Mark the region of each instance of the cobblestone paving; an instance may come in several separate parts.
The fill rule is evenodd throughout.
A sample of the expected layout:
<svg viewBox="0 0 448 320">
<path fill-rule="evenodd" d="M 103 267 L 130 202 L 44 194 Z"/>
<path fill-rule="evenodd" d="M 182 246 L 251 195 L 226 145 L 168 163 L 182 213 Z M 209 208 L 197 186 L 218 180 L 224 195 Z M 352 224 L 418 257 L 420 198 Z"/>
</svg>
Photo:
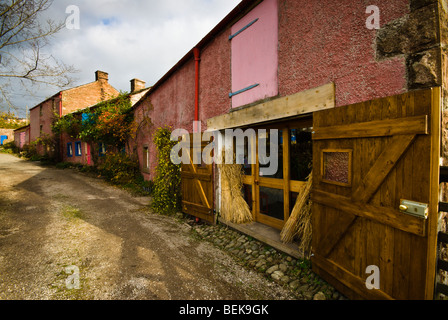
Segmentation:
<svg viewBox="0 0 448 320">
<path fill-rule="evenodd" d="M 303 300 L 346 300 L 346 298 L 334 288 L 311 270 L 311 262 L 306 259 L 296 259 L 273 248 L 251 237 L 234 230 L 225 225 L 221 224 L 214 226 L 206 224 L 198 224 L 191 222 L 193 234 L 199 238 L 212 243 L 217 247 L 225 251 L 247 267 L 262 273 L 269 279 L 284 286 L 293 292 L 298 299 Z"/>
</svg>

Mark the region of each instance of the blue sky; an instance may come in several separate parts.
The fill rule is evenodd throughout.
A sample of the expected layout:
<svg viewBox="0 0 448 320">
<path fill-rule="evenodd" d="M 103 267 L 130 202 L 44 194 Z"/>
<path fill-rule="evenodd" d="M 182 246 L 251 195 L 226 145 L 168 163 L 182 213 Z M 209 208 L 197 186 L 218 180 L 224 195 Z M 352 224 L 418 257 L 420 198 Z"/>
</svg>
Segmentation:
<svg viewBox="0 0 448 320">
<path fill-rule="evenodd" d="M 55 36 L 50 46 L 46 48 L 54 57 L 79 70 L 74 76 L 77 80 L 74 86 L 94 81 L 94 71 L 101 70 L 109 73 L 109 81 L 117 90 L 130 91 L 130 79 L 137 78 L 146 81 L 148 86 L 153 84 L 159 79 L 241 1 L 239 0 L 165 0 L 161 1 L 149 0 L 55 0 L 43 18 L 50 18 L 57 21 L 65 21 L 68 16 L 65 9 L 72 4 L 79 8 L 80 28 L 72 30 L 64 29 Z M 22 117 L 27 105 L 30 109 L 47 98 L 58 92 L 59 88 L 49 87 L 39 87 L 32 94 L 23 92 L 19 87 L 14 90 L 13 102 L 20 108 Z"/>
</svg>

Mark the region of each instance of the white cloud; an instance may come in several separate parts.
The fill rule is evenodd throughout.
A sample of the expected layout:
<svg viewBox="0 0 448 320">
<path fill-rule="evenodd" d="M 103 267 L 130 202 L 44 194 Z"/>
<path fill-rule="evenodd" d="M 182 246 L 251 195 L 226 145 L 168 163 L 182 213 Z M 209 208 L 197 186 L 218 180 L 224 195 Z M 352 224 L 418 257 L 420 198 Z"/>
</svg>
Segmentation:
<svg viewBox="0 0 448 320">
<path fill-rule="evenodd" d="M 241 0 L 166 0 L 160 1 L 143 0 L 56 0 L 45 15 L 55 20 L 64 21 L 68 15 L 65 12 L 68 5 L 77 5 L 80 10 L 80 30 L 64 29 L 55 37 L 51 47 L 52 56 L 80 70 L 75 76 L 78 80 L 76 85 L 93 81 L 95 70 L 102 70 L 109 73 L 110 83 L 119 90 L 128 91 L 130 87 L 129 81 L 133 78 L 141 79 L 152 85 L 161 77 L 197 43 L 238 4 Z M 41 98 L 21 99 L 22 108 L 26 105 L 32 107 L 44 99 Z M 56 88 L 46 88 L 38 96 L 45 94 L 49 96 L 57 92 Z"/>
</svg>

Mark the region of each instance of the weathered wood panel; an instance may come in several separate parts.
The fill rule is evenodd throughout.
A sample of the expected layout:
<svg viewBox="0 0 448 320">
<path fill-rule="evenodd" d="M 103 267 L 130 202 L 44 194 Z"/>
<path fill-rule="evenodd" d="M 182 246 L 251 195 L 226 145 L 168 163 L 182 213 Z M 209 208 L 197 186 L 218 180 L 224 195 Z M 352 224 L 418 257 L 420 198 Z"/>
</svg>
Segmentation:
<svg viewBox="0 0 448 320">
<path fill-rule="evenodd" d="M 313 268 L 351 298 L 382 299 L 432 299 L 434 280 L 435 257 L 433 251 L 437 245 L 435 239 L 437 216 L 437 199 L 434 185 L 438 186 L 438 175 L 433 167 L 438 165 L 440 118 L 439 88 L 433 88 L 334 109 L 316 112 L 314 116 L 313 167 L 322 169 L 314 170 L 313 203 Z M 351 184 L 344 186 L 325 182 L 321 155 L 322 150 L 351 150 L 351 165 L 345 170 L 351 170 Z M 428 220 L 408 215 L 399 210 L 401 198 L 428 204 L 430 209 Z M 366 268 L 373 265 L 380 269 L 380 289 L 368 290 L 365 285 L 367 277 Z"/>
<path fill-rule="evenodd" d="M 280 120 L 286 118 L 309 113 L 330 108 L 334 108 L 335 104 L 335 88 L 333 82 L 320 87 L 297 93 L 293 95 L 276 99 L 239 110 L 233 111 L 227 114 L 215 117 L 207 120 L 207 126 L 208 130 L 220 130 L 230 128 L 241 127 L 258 124 L 269 121 Z"/>
<path fill-rule="evenodd" d="M 190 160 L 190 164 L 182 164 L 181 179 L 182 201 L 182 212 L 189 214 L 214 224 L 215 223 L 214 206 L 214 196 L 213 173 L 213 166 L 204 164 L 198 165 L 193 163 L 193 152 L 201 153 L 207 143 L 203 143 L 200 150 L 196 150 L 190 149 L 189 156 Z M 189 141 L 193 141 L 192 137 Z"/>
</svg>

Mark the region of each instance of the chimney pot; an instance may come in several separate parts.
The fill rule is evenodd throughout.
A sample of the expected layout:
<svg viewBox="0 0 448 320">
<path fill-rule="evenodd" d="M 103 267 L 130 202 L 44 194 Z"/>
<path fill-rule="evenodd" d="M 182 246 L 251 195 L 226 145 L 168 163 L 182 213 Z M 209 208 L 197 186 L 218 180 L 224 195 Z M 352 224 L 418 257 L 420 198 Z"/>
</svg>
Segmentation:
<svg viewBox="0 0 448 320">
<path fill-rule="evenodd" d="M 129 82 L 131 82 L 131 93 L 133 93 L 140 90 L 145 89 L 145 85 L 146 85 L 145 81 L 144 81 L 137 79 L 133 79 Z"/>
<path fill-rule="evenodd" d="M 101 71 L 96 71 L 95 74 L 95 79 L 96 81 L 103 80 L 107 82 L 108 80 L 108 73 Z"/>
</svg>

